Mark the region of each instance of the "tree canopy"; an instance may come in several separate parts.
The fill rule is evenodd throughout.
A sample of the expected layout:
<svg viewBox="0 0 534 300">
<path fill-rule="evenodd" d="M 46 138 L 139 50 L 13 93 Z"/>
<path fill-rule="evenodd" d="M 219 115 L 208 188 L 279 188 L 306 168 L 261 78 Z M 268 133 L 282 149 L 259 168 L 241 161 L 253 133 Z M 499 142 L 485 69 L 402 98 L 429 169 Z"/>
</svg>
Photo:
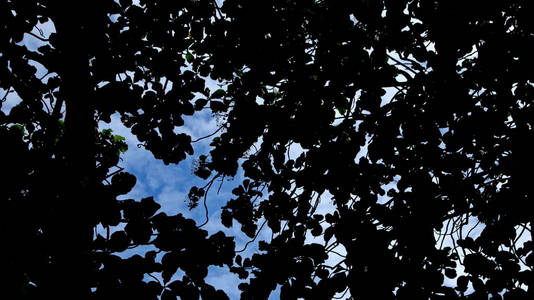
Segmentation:
<svg viewBox="0 0 534 300">
<path fill-rule="evenodd" d="M 29 1 L 5 0 L 0 3 L 0 83 L 2 103 L 15 96 L 21 101 L 0 113 L 0 140 L 2 144 L 1 219 L 5 253 L 2 258 L 6 299 L 229 299 L 226 294 L 206 282 L 209 266 L 220 266 L 240 277 L 241 299 L 267 299 L 277 289 L 281 299 L 330 299 L 342 297 L 364 299 L 534 299 L 533 212 L 531 208 L 534 128 L 534 2 L 527 0 L 491 1 L 469 0 L 244 1 L 240 0 L 134 1 L 129 0 L 85 2 L 43 0 Z M 149 152 L 166 164 L 178 164 L 192 154 L 198 159 L 194 174 L 205 181 L 205 186 L 193 186 L 188 194 L 191 210 L 210 201 L 215 180 L 230 177 L 242 178 L 221 210 L 221 225 L 238 228 L 258 245 L 258 252 L 246 257 L 236 248 L 234 238 L 222 232 L 210 234 L 194 220 L 161 212 L 156 198 L 122 199 L 136 184 L 136 177 L 120 168 L 120 156 L 128 149 L 123 137 L 97 127 L 100 122 L 109 122 L 115 114 Z M 192 137 L 183 131 L 184 118 L 207 110 L 219 119 L 220 129 L 205 138 L 211 140 L 207 153 L 194 153 Z M 147 246 L 152 250 L 126 258 L 120 255 L 122 251 Z M 261 230 L 272 232 L 271 239 L 256 241 Z M 207 89 L 207 81 L 220 82 L 222 89 Z M 40 46 L 33 49 L 23 42 L 29 38 Z M 320 203 L 328 204 L 330 212 L 318 210 Z"/>
</svg>

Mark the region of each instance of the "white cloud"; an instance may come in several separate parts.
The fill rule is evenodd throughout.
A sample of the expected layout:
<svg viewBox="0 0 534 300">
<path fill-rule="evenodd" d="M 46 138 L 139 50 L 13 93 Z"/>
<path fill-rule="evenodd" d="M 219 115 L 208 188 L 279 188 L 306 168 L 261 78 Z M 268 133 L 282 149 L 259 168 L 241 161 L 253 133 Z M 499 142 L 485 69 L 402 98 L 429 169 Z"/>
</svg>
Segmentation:
<svg viewBox="0 0 534 300">
<path fill-rule="evenodd" d="M 239 299 L 240 292 L 238 288 L 238 284 L 242 282 L 237 275 L 230 272 L 225 268 L 216 267 L 216 266 L 214 267 L 210 267 L 208 275 L 206 279 L 207 283 L 217 288 L 218 289 L 223 290 L 227 294 L 230 299 Z"/>
<path fill-rule="evenodd" d="M 1 103 L 1 109 L 3 113 L 8 114 L 9 114 L 12 108 L 17 105 L 22 101 L 18 94 L 13 90 L 12 89 L 10 90 L 8 95 L 5 94 L 9 91 L 7 91 L 3 89 L 0 89 L 0 96 L 3 98 L 5 95 L 5 101 Z"/>
</svg>

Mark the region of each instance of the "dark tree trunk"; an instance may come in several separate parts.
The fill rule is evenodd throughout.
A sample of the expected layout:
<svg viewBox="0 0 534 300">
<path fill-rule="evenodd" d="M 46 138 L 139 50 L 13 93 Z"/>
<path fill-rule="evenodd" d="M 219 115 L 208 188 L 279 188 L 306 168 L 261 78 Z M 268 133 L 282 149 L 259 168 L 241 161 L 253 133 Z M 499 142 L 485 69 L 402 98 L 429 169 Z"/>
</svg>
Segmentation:
<svg viewBox="0 0 534 300">
<path fill-rule="evenodd" d="M 88 22 L 84 21 L 84 15 L 83 2 L 56 1 L 51 7 L 58 40 L 58 47 L 61 54 L 60 63 L 57 70 L 62 80 L 60 93 L 65 102 L 66 109 L 65 126 L 65 172 L 59 177 L 64 179 L 65 187 L 55 206 L 56 208 L 50 228 L 51 242 L 51 254 L 52 264 L 50 281 L 47 288 L 49 295 L 56 299 L 84 299 L 88 297 L 90 292 L 91 248 L 94 215 L 91 209 L 91 200 L 95 185 L 95 145 L 96 123 L 94 116 L 94 110 L 91 103 L 93 90 L 90 78 L 87 35 L 89 30 L 87 26 Z"/>
</svg>

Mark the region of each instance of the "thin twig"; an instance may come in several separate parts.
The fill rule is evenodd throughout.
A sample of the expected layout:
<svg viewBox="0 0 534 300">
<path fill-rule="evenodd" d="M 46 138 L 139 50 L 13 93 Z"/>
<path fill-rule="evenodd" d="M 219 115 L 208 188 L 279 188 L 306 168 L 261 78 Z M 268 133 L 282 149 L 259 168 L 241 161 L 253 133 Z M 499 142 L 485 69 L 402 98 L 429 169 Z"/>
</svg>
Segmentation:
<svg viewBox="0 0 534 300">
<path fill-rule="evenodd" d="M 47 113 L 50 115 L 51 113 L 50 108 L 44 99 L 41 98 L 40 100 L 43 105 L 46 109 Z"/>
<path fill-rule="evenodd" d="M 480 224 L 480 220 L 477 220 L 477 222 L 468 232 L 466 237 L 469 237 L 472 231 Z"/>
<path fill-rule="evenodd" d="M 326 253 L 330 253 L 331 252 L 341 257 L 346 258 L 346 256 L 341 254 L 337 252 L 332 249 L 330 250 Z"/>
<path fill-rule="evenodd" d="M 349 290 L 348 286 L 344 291 L 343 294 L 338 297 L 334 297 L 331 299 L 342 299 L 346 294 Z"/>
<path fill-rule="evenodd" d="M 205 212 L 205 216 L 206 220 L 202 224 L 197 227 L 200 228 L 206 225 L 209 221 L 209 211 L 207 205 L 207 198 L 208 192 L 211 187 L 211 186 L 213 183 L 213 181 L 211 181 L 208 185 L 207 189 L 205 192 L 203 201 L 203 205 Z"/>
<path fill-rule="evenodd" d="M 120 170 L 117 170 L 107 175 L 106 178 L 108 178 L 124 170 L 124 168 L 120 167 L 117 166 L 117 168 Z"/>
<path fill-rule="evenodd" d="M 444 241 L 446 237 L 448 234 L 448 230 L 451 220 L 450 218 L 447 222 L 445 230 L 445 234 L 438 233 L 438 235 L 442 235 L 442 237 L 440 245 L 440 249 L 444 249 L 443 248 Z"/>
<path fill-rule="evenodd" d="M 5 102 L 7 98 L 7 97 L 11 92 L 11 87 L 9 87 L 6 92 L 1 101 L 1 102 Z"/>
<path fill-rule="evenodd" d="M 388 58 L 389 58 L 401 65 L 408 70 L 414 73 L 414 74 L 418 74 L 418 72 L 413 69 L 409 66 L 407 65 L 403 62 L 395 58 L 389 54 L 387 54 Z"/>
<path fill-rule="evenodd" d="M 257 231 L 255 235 L 252 240 L 248 241 L 245 245 L 243 249 L 237 251 L 234 253 L 241 253 L 241 252 L 245 251 L 249 244 L 250 244 L 255 241 L 255 240 L 258 236 L 265 224 L 266 224 L 267 220 L 265 220 Z"/>
<path fill-rule="evenodd" d="M 43 79 L 52 73 L 52 72 L 49 71 L 40 78 L 38 79 L 42 81 Z"/>
<path fill-rule="evenodd" d="M 26 32 L 30 35 L 38 39 L 43 42 L 49 42 L 49 39 L 46 39 L 39 36 L 31 32 Z"/>
<path fill-rule="evenodd" d="M 41 36 L 42 37 L 44 38 L 44 33 L 39 27 L 35 26 L 34 25 L 35 30 L 36 28 L 37 30 Z"/>
<path fill-rule="evenodd" d="M 220 184 L 217 191 L 217 195 L 219 195 L 221 189 L 224 182 L 225 176 L 224 174 L 220 182 Z"/>
<path fill-rule="evenodd" d="M 161 285 L 162 285 L 160 280 L 156 277 L 153 275 L 149 273 L 147 273 L 147 275 L 154 279 Z"/>
<path fill-rule="evenodd" d="M 163 92 L 165 92 L 167 87 L 167 85 L 169 81 L 168 77 L 167 79 L 166 77 L 165 82 L 163 88 Z"/>
<path fill-rule="evenodd" d="M 224 16 L 224 15 L 221 10 L 216 0 L 214 0 L 212 1 L 217 13 L 218 13 L 220 18 L 223 18 Z M 218 14 L 214 15 L 217 16 L 217 15 Z"/>
<path fill-rule="evenodd" d="M 197 227 L 200 228 L 206 225 L 209 221 L 209 211 L 207 205 L 207 197 L 210 189 L 213 183 L 213 182 L 222 174 L 218 173 L 201 189 L 205 189 L 205 190 L 203 202 L 203 206 L 205 211 L 206 221 Z"/>
<path fill-rule="evenodd" d="M 206 136 L 199 138 L 195 140 L 191 141 L 191 143 L 195 143 L 207 138 L 208 138 L 218 133 L 221 129 L 225 127 L 224 125 L 222 126 L 220 126 L 217 130 L 210 134 Z"/>
</svg>

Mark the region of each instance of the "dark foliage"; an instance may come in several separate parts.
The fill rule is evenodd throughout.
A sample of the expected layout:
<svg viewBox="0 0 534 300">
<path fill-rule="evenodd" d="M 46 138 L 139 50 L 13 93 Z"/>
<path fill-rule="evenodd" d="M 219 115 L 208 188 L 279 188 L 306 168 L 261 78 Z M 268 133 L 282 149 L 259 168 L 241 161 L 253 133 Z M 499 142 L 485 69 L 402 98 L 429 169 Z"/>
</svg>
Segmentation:
<svg viewBox="0 0 534 300">
<path fill-rule="evenodd" d="M 2 259 L 5 299 L 229 299 L 225 294 L 205 282 L 209 266 L 224 266 L 241 277 L 241 299 L 266 299 L 279 286 L 281 299 L 331 299 L 342 294 L 361 299 L 534 299 L 534 246 L 531 234 L 534 214 L 531 208 L 534 130 L 534 2 L 527 0 L 493 1 L 422 0 L 288 1 L 255 1 L 225 0 L 220 7 L 215 1 L 95 1 L 0 1 L 0 83 L 2 102 L 15 93 L 23 100 L 7 113 L 0 113 L 3 174 L 0 207 L 5 254 Z M 272 230 L 272 240 L 258 242 L 259 252 L 243 259 L 234 249 L 234 240 L 221 232 L 211 235 L 187 217 L 158 213 L 159 206 L 153 198 L 116 200 L 134 187 L 136 178 L 117 167 L 121 153 L 127 150 L 124 140 L 108 131 L 96 131 L 98 121 L 109 122 L 115 112 L 149 152 L 167 164 L 180 162 L 193 153 L 191 137 L 179 131 L 184 117 L 207 108 L 222 120 L 221 135 L 212 139 L 210 152 L 200 156 L 195 174 L 209 183 L 203 188 L 193 187 L 189 194 L 192 208 L 208 196 L 214 179 L 234 176 L 242 169 L 245 178 L 222 209 L 221 222 L 226 227 L 237 226 L 253 240 L 261 230 Z M 143 245 L 156 249 L 124 260 L 117 253 Z M 205 87 L 206 77 L 223 82 L 226 87 L 212 92 Z M 37 26 L 54 23 L 55 32 L 47 36 L 38 33 Z M 25 37 L 43 45 L 34 51 L 21 43 Z M 318 210 L 320 202 L 332 205 L 331 213 Z M 46 76 L 37 76 L 36 65 L 46 70 Z M 97 226 L 108 231 L 108 235 L 95 232 Z M 177 269 L 186 274 L 177 280 Z"/>
</svg>

